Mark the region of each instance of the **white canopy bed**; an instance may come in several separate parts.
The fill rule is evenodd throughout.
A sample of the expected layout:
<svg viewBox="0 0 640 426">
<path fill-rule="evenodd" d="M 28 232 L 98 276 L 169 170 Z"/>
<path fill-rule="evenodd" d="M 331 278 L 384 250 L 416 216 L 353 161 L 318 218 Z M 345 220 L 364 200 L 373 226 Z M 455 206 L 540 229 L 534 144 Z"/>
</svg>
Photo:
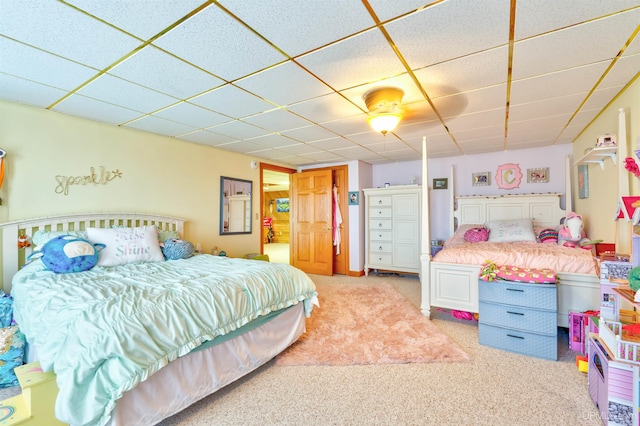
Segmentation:
<svg viewBox="0 0 640 426">
<path fill-rule="evenodd" d="M 478 278 L 482 263 L 485 259 L 466 264 L 464 260 L 454 261 L 449 258 L 446 262 L 438 261 L 440 253 L 432 260 L 430 253 L 429 214 L 429 189 L 427 176 L 427 146 L 424 138 L 422 159 L 423 163 L 422 174 L 423 178 L 422 211 L 426 213 L 423 217 L 423 223 L 421 241 L 421 276 L 422 296 L 421 309 L 424 315 L 429 316 L 433 307 L 477 313 L 479 305 L 478 298 Z M 567 157 L 566 174 L 565 210 L 560 207 L 561 193 L 476 196 L 455 196 L 454 191 L 455 170 L 452 168 L 450 179 L 450 236 L 454 235 L 456 228 L 467 224 L 480 225 L 496 220 L 533 219 L 536 227 L 557 228 L 561 220 L 571 209 L 571 181 L 570 177 L 571 165 Z M 593 268 L 589 270 L 577 269 L 581 272 L 556 270 L 558 281 L 558 326 L 568 327 L 569 311 L 584 311 L 598 308 L 600 293 L 599 278 Z M 580 248 L 566 250 L 577 250 L 576 255 L 586 255 Z M 523 264 L 512 266 L 529 267 Z M 549 245 L 540 243 L 540 247 Z"/>
</svg>

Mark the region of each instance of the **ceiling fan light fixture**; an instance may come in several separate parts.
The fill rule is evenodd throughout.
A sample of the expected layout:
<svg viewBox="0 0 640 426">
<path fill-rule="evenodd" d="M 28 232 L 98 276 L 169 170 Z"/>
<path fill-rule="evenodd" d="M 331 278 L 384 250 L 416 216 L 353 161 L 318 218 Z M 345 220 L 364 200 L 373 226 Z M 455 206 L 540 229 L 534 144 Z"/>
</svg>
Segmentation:
<svg viewBox="0 0 640 426">
<path fill-rule="evenodd" d="M 398 113 L 381 113 L 370 116 L 367 120 L 369 124 L 374 130 L 383 134 L 384 136 L 388 132 L 394 130 L 402 119 L 402 114 Z"/>
</svg>

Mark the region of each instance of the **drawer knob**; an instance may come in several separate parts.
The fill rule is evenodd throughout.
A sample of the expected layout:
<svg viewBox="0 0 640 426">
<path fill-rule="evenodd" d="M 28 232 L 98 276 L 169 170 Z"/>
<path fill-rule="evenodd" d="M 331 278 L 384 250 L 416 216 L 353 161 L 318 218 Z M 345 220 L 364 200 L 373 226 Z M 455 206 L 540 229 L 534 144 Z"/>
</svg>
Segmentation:
<svg viewBox="0 0 640 426">
<path fill-rule="evenodd" d="M 384 225 L 381 223 L 380 222 L 378 226 L 381 227 Z"/>
<path fill-rule="evenodd" d="M 379 199 L 378 204 L 382 204 L 382 200 L 380 200 Z"/>
<path fill-rule="evenodd" d="M 508 288 L 506 290 L 508 291 L 523 292 L 525 291 L 522 289 L 518 289 Z"/>
<path fill-rule="evenodd" d="M 379 238 L 382 238 L 382 234 L 379 234 Z"/>
<path fill-rule="evenodd" d="M 379 250 L 382 251 L 383 247 L 381 246 L 379 246 Z"/>
<path fill-rule="evenodd" d="M 524 313 L 509 311 L 507 311 L 508 314 L 517 315 L 524 316 Z"/>
</svg>

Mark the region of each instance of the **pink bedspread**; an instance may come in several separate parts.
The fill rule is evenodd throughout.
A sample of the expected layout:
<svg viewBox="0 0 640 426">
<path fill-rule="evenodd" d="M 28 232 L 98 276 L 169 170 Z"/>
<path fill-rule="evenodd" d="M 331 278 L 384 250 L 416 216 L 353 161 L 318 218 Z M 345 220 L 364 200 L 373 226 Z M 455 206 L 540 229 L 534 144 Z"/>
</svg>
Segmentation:
<svg viewBox="0 0 640 426">
<path fill-rule="evenodd" d="M 591 251 L 578 248 L 567 248 L 556 244 L 527 242 L 503 243 L 478 242 L 474 243 L 463 242 L 455 244 L 446 244 L 444 249 L 439 252 L 432 260 L 438 262 L 473 265 L 481 265 L 488 259 L 498 265 L 509 265 L 533 268 L 549 268 L 556 272 L 566 272 L 596 275 L 596 264 Z"/>
</svg>

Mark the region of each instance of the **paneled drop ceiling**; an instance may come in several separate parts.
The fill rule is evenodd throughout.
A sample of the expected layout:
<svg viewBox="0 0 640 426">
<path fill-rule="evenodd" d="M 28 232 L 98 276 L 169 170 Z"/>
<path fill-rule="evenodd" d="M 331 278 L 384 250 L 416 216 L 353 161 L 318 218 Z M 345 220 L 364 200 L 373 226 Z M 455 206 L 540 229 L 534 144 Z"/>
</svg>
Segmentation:
<svg viewBox="0 0 640 426">
<path fill-rule="evenodd" d="M 0 98 L 124 127 L 161 134 L 190 143 L 197 143 L 296 166 L 361 159 L 372 164 L 420 159 L 422 137 L 427 136 L 429 158 L 491 152 L 571 143 L 611 100 L 637 78 L 640 67 L 640 0 L 305 0 L 67 0 L 0 0 Z M 369 129 L 363 95 L 371 89 L 385 86 L 402 88 L 405 117 L 395 131 L 384 136 Z"/>
</svg>

